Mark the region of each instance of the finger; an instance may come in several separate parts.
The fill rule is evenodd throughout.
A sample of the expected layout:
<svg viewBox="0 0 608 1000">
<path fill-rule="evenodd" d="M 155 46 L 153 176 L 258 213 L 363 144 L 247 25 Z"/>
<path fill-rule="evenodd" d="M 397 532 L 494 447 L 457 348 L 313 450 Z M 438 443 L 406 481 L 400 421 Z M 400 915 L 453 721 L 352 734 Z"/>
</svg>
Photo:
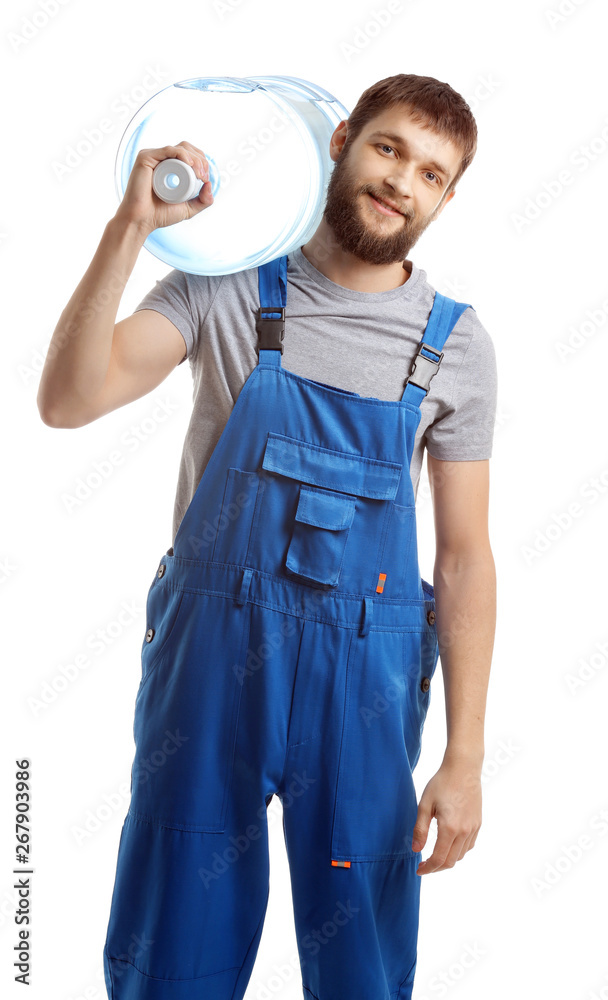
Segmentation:
<svg viewBox="0 0 608 1000">
<path fill-rule="evenodd" d="M 179 145 L 184 146 L 199 166 L 197 173 L 198 176 L 205 181 L 209 181 L 209 165 L 204 153 L 201 149 L 184 140 Z"/>
<path fill-rule="evenodd" d="M 463 834 L 459 836 L 455 836 L 446 856 L 442 863 L 432 869 L 434 871 L 441 871 L 454 867 L 457 861 L 462 859 L 466 853 L 465 846 L 469 839 L 469 835 Z M 434 855 L 432 855 L 427 861 L 431 861 Z"/>
<path fill-rule="evenodd" d="M 463 849 L 464 845 L 469 838 L 464 834 L 461 838 L 456 838 L 443 865 L 441 870 L 454 867 L 458 860 L 462 858 L 466 852 Z"/>
<path fill-rule="evenodd" d="M 452 848 L 455 838 L 455 834 L 450 834 L 440 828 L 438 836 L 432 853 L 426 860 L 421 862 L 417 869 L 417 874 L 425 874 L 440 870 L 443 866 Z"/>
</svg>

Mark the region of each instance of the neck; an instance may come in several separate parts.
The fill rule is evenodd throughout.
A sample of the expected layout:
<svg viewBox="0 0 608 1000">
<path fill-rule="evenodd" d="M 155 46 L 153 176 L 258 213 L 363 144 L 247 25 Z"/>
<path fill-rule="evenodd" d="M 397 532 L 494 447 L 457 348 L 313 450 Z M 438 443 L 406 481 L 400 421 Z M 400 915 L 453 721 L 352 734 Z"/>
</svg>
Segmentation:
<svg viewBox="0 0 608 1000">
<path fill-rule="evenodd" d="M 387 291 L 403 285 L 409 278 L 411 271 L 411 265 L 408 260 L 387 265 L 374 265 L 360 259 L 336 246 L 333 232 L 323 219 L 321 224 L 308 242 L 300 248 L 309 262 L 323 275 L 335 283 L 355 291 L 374 292 Z"/>
</svg>

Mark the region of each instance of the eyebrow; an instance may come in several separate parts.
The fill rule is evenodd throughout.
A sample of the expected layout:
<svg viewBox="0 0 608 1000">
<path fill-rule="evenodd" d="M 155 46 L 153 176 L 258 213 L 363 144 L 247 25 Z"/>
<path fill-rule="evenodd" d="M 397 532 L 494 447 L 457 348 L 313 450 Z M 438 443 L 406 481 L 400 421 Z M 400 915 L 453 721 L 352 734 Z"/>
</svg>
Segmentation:
<svg viewBox="0 0 608 1000">
<path fill-rule="evenodd" d="M 396 145 L 401 147 L 407 150 L 409 148 L 406 140 L 397 134 L 389 131 L 378 131 L 371 134 L 368 138 L 369 141 L 381 138 L 386 138 Z M 444 179 L 449 179 L 450 175 L 446 167 L 434 160 L 426 161 L 433 170 L 439 174 L 443 175 Z"/>
</svg>

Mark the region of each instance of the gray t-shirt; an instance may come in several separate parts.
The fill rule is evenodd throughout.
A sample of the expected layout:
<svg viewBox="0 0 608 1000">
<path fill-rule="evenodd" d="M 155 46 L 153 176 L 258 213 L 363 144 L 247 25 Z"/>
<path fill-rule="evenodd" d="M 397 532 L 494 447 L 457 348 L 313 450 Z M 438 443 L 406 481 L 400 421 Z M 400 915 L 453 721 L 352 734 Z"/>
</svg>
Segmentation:
<svg viewBox="0 0 608 1000">
<path fill-rule="evenodd" d="M 381 292 L 354 291 L 330 280 L 308 260 L 299 247 L 288 255 L 287 294 L 282 366 L 295 374 L 354 392 L 386 400 L 399 400 L 432 307 L 434 292 L 424 271 L 408 260 L 403 263 L 411 275 L 403 285 Z M 193 378 L 193 409 L 183 448 L 173 514 L 173 539 L 242 387 L 258 360 L 255 321 L 259 302 L 257 266 L 234 274 L 205 276 L 172 270 L 148 292 L 135 311 L 152 308 L 167 317 L 183 335 Z M 411 465 L 412 483 L 417 492 L 424 447 L 436 459 L 456 461 L 482 460 L 491 458 L 497 395 L 497 371 L 493 341 L 471 307 L 458 320 L 444 345 L 444 356 L 421 406 L 422 417 L 417 431 Z"/>
</svg>

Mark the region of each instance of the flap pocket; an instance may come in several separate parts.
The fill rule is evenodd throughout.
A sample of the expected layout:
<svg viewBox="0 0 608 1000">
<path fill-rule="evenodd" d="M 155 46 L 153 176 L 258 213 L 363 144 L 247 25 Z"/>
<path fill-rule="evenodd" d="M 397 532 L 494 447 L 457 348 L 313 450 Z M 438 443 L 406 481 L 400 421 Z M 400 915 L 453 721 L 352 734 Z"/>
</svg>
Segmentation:
<svg viewBox="0 0 608 1000">
<path fill-rule="evenodd" d="M 295 519 L 308 524 L 335 531 L 350 527 L 355 511 L 355 499 L 344 494 L 325 492 L 302 486 L 300 490 L 299 500 Z"/>
<path fill-rule="evenodd" d="M 326 448 L 269 431 L 262 463 L 263 469 L 316 486 L 374 499 L 395 499 L 402 469 L 401 463 L 388 462 Z"/>
<path fill-rule="evenodd" d="M 334 493 L 301 484 L 291 541 L 287 551 L 285 564 L 287 571 L 307 581 L 330 587 L 338 586 L 347 540 L 355 514 L 356 499 L 344 494 Z"/>
</svg>

